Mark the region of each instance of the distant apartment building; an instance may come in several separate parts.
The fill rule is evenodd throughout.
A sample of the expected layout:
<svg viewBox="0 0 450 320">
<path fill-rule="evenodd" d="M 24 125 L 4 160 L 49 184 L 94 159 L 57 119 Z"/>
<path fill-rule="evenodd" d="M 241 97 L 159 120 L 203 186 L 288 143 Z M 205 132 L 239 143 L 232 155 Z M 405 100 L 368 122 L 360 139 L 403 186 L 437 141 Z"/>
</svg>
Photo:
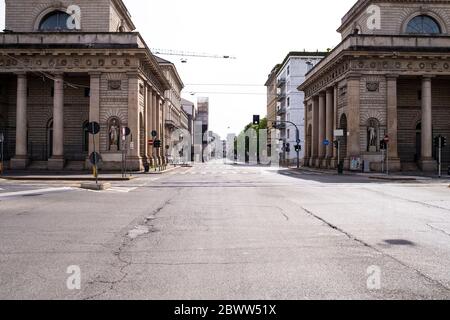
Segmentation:
<svg viewBox="0 0 450 320">
<path fill-rule="evenodd" d="M 195 123 L 197 116 L 197 109 L 194 103 L 185 99 L 182 99 L 182 108 L 184 112 L 187 116 L 188 126 L 187 130 L 189 131 L 191 142 L 191 143 L 192 148 L 191 153 L 192 158 L 194 154 L 194 137 Z"/>
<path fill-rule="evenodd" d="M 325 52 L 290 52 L 286 57 L 282 63 L 276 70 L 276 106 L 277 127 L 280 131 L 279 138 L 283 144 L 280 155 L 281 162 L 285 165 L 292 165 L 296 163 L 297 157 L 297 153 L 294 146 L 297 144 L 296 127 L 290 123 L 294 123 L 298 128 L 302 149 L 300 153 L 300 160 L 304 155 L 304 145 L 305 139 L 304 128 L 305 118 L 304 93 L 296 89 L 304 82 L 306 74 L 328 54 Z M 269 76 L 270 84 L 273 84 L 274 75 Z"/>
<path fill-rule="evenodd" d="M 201 135 L 203 140 L 202 147 L 202 154 L 208 144 L 207 139 L 204 139 L 206 133 L 208 132 L 209 128 L 209 98 L 205 97 L 199 97 L 197 103 L 197 112 L 198 110 L 196 122 L 200 122 L 202 130 L 201 128 L 202 133 Z"/>
<path fill-rule="evenodd" d="M 267 88 L 267 119 L 269 124 L 276 120 L 277 120 L 277 75 L 278 71 L 281 66 L 280 64 L 277 64 L 272 70 L 268 77 L 268 79 L 265 85 Z M 271 136 L 269 133 L 268 138 L 268 155 L 271 156 L 273 150 L 275 150 L 275 143 L 271 141 Z"/>
</svg>

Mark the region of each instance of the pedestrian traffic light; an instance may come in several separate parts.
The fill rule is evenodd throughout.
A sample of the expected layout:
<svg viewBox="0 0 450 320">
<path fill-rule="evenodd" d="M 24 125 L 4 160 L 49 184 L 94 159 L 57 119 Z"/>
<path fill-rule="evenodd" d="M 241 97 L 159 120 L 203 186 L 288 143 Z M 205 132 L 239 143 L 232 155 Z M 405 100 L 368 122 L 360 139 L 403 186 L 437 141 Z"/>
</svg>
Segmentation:
<svg viewBox="0 0 450 320">
<path fill-rule="evenodd" d="M 254 115 L 253 118 L 253 125 L 259 125 L 260 123 L 260 115 Z"/>
<path fill-rule="evenodd" d="M 333 141 L 334 146 L 337 150 L 339 147 L 339 141 L 335 140 L 337 141 Z"/>
</svg>

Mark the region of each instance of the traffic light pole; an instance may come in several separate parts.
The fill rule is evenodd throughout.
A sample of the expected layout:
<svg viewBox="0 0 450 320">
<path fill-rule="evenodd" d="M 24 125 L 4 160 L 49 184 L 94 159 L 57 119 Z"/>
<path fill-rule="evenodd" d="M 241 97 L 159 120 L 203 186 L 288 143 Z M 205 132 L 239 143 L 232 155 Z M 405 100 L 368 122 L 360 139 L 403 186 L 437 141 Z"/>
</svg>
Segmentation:
<svg viewBox="0 0 450 320">
<path fill-rule="evenodd" d="M 442 172 L 442 141 L 442 136 L 439 136 L 439 155 L 438 172 L 439 170 L 438 174 L 439 178 L 441 178 Z"/>
<path fill-rule="evenodd" d="M 268 122 L 283 123 L 287 123 L 293 125 L 296 129 L 296 133 L 297 151 L 297 169 L 301 168 L 300 167 L 300 142 L 301 144 L 300 136 L 300 132 L 297 125 L 294 123 L 290 121 L 278 120 L 268 120 Z"/>
</svg>

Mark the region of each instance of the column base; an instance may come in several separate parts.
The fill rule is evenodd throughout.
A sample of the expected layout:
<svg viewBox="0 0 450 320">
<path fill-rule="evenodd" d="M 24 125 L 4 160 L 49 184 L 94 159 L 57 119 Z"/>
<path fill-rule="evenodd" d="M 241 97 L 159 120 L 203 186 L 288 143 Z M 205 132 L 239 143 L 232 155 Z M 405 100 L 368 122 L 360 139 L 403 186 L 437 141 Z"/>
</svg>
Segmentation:
<svg viewBox="0 0 450 320">
<path fill-rule="evenodd" d="M 318 168 L 322 168 L 322 164 L 324 160 L 324 158 L 317 158 L 316 160 L 315 167 Z"/>
<path fill-rule="evenodd" d="M 400 172 L 401 170 L 401 163 L 400 158 L 395 158 L 393 159 L 389 158 L 389 171 L 392 172 Z"/>
<path fill-rule="evenodd" d="M 48 170 L 54 171 L 61 170 L 63 170 L 64 169 L 65 161 L 63 157 L 53 157 L 49 159 L 48 160 L 47 164 Z"/>
<path fill-rule="evenodd" d="M 139 157 L 128 157 L 127 160 L 127 170 L 134 171 L 143 171 L 144 169 L 143 163 L 141 158 Z"/>
<path fill-rule="evenodd" d="M 437 162 L 433 159 L 424 159 L 419 161 L 419 166 L 423 172 L 432 172 L 437 170 Z"/>
<path fill-rule="evenodd" d="M 338 162 L 336 158 L 331 158 L 329 161 L 329 168 L 332 169 L 337 169 Z"/>
<path fill-rule="evenodd" d="M 29 159 L 25 156 L 16 156 L 10 160 L 10 166 L 12 170 L 22 170 L 26 169 L 29 163 Z"/>
</svg>

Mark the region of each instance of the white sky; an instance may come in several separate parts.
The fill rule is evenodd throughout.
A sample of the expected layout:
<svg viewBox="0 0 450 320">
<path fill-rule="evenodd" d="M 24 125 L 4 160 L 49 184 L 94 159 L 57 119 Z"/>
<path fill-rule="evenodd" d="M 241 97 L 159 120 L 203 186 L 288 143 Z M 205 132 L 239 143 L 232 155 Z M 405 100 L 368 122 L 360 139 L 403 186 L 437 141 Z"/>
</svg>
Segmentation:
<svg viewBox="0 0 450 320">
<path fill-rule="evenodd" d="M 350 0 L 199 0 L 124 0 L 131 14 L 138 31 L 142 34 L 149 47 L 236 56 L 236 60 L 189 58 L 187 64 L 180 63 L 180 57 L 170 56 L 161 56 L 175 63 L 186 87 L 183 94 L 184 98 L 196 102 L 197 96 L 208 96 L 210 100 L 210 129 L 225 137 L 227 133 L 240 132 L 246 124 L 252 121 L 252 114 L 266 115 L 266 99 L 264 83 L 274 65 L 281 62 L 289 51 L 322 50 L 336 46 L 340 41 L 340 37 L 336 30 L 340 24 L 340 20 L 357 0 Z M 0 29 L 4 29 L 4 1 L 0 0 Z M 248 84 L 252 86 L 211 86 L 211 84 Z M 212 94 L 207 92 L 228 92 L 231 94 Z M 195 87 L 190 84 L 210 84 Z M 189 92 L 199 92 L 194 97 Z"/>
</svg>

